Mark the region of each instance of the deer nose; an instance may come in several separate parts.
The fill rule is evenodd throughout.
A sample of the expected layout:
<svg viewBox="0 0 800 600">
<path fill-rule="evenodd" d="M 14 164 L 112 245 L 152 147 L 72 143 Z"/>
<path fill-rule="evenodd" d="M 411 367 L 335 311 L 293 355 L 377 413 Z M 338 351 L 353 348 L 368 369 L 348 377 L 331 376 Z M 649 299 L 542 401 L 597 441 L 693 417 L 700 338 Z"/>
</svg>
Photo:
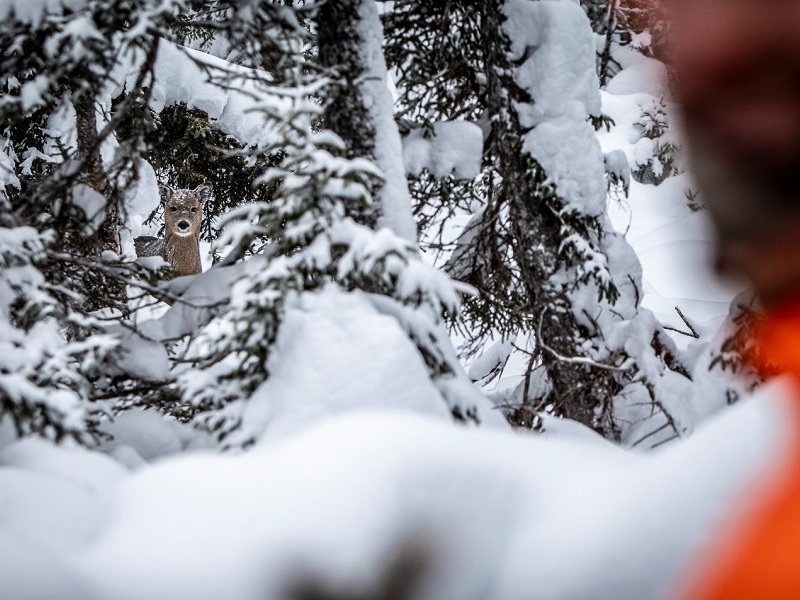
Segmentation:
<svg viewBox="0 0 800 600">
<path fill-rule="evenodd" d="M 189 229 L 190 225 L 187 221 L 183 220 L 182 220 L 178 222 L 178 228 L 182 230 L 186 230 Z"/>
</svg>

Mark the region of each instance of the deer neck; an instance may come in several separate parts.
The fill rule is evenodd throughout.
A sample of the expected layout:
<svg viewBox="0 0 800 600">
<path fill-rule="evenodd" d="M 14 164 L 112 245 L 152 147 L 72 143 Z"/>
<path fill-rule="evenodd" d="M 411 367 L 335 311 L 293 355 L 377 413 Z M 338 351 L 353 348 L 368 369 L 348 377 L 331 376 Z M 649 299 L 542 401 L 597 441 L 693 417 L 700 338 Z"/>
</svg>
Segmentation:
<svg viewBox="0 0 800 600">
<path fill-rule="evenodd" d="M 175 234 L 167 233 L 165 239 L 164 254 L 163 258 L 181 275 L 191 275 L 200 273 L 202 270 L 199 248 L 199 239 L 197 235 L 183 236 Z"/>
</svg>

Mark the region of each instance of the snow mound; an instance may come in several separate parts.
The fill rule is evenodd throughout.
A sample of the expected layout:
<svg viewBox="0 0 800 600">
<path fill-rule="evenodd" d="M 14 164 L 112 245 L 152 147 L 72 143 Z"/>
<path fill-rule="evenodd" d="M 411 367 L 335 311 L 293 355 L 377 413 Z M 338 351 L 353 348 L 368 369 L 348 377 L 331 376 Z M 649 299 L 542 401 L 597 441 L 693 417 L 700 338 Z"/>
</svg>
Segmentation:
<svg viewBox="0 0 800 600">
<path fill-rule="evenodd" d="M 150 461 L 177 453 L 190 446 L 202 446 L 202 435 L 187 425 L 166 418 L 154 410 L 130 409 L 118 415 L 111 421 L 103 424 L 101 428 L 103 432 L 111 435 L 113 439 L 103 443 L 101 448 L 128 466 L 138 466 L 144 461 Z"/>
<path fill-rule="evenodd" d="M 641 61 L 623 70 L 610 80 L 606 87 L 606 92 L 617 95 L 636 94 L 645 93 L 655 97 L 669 99 L 671 96 L 668 84 L 667 70 L 663 62 L 643 56 Z"/>
<path fill-rule="evenodd" d="M 241 435 L 260 437 L 281 434 L 296 430 L 323 417 L 364 407 L 390 407 L 450 418 L 446 403 L 431 382 L 427 370 L 417 349 L 393 317 L 379 314 L 365 296 L 355 293 L 343 293 L 332 287 L 319 294 L 305 294 L 300 306 L 287 311 L 276 345 L 276 351 L 267 364 L 272 376 L 256 390 L 244 409 L 243 420 L 248 429 Z"/>
<path fill-rule="evenodd" d="M 50 598 L 92 600 L 104 598 L 89 582 L 89 578 L 82 575 L 61 555 L 42 545 L 23 536 L 11 534 L 0 529 L 0 555 L 3 559 L 0 563 L 0 578 L 3 596 L 7 598 Z"/>
<path fill-rule="evenodd" d="M 452 174 L 456 179 L 474 179 L 480 172 L 483 148 L 483 133 L 478 125 L 464 121 L 446 121 L 433 124 L 433 135 L 427 138 L 423 129 L 415 129 L 403 138 L 403 160 L 408 174 L 418 176 L 425 168 L 436 178 L 443 178 Z"/>
<path fill-rule="evenodd" d="M 744 481 L 753 482 L 791 428 L 773 395 L 787 391 L 777 384 L 753 402 L 738 406 L 687 441 L 653 455 L 627 453 L 584 432 L 573 432 L 570 440 L 546 439 L 464 427 L 411 414 L 368 411 L 328 420 L 299 434 L 237 456 L 189 454 L 142 470 L 125 480 L 112 496 L 116 509 L 108 518 L 99 536 L 79 551 L 76 562 L 110 598 L 172 597 L 179 598 L 280 598 L 310 580 L 345 598 L 376 585 L 396 557 L 411 552 L 421 563 L 419 598 L 495 598 L 509 600 L 537 597 L 557 599 L 588 598 L 604 599 L 665 597 L 674 578 L 697 558 L 711 531 L 724 531 L 734 517 L 725 507 Z"/>
</svg>

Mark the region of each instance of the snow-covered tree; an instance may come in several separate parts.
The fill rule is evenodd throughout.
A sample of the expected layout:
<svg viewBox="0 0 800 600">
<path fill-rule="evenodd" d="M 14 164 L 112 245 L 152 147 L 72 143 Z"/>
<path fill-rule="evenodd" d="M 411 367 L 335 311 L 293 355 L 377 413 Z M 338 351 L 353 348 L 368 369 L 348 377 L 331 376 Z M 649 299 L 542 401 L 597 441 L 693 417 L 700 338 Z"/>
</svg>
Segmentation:
<svg viewBox="0 0 800 600">
<path fill-rule="evenodd" d="M 159 43 L 158 34 L 179 4 L 167 8 L 158 2 L 4 3 L 1 39 L 5 51 L 0 59 L 3 92 L 0 107 L 3 124 L 4 169 L 2 203 L 4 241 L 2 279 L 10 282 L 3 301 L 9 341 L 19 336 L 15 331 L 27 332 L 39 343 L 30 345 L 30 362 L 25 366 L 19 363 L 10 373 L 27 373 L 28 388 L 6 388 L 11 400 L 3 403 L 3 415 L 12 419 L 20 433 L 30 432 L 61 437 L 65 433 L 88 442 L 86 432 L 100 408 L 86 402 L 111 380 L 124 360 L 125 350 L 111 351 L 119 342 L 105 331 L 109 316 L 128 312 L 124 286 L 139 269 L 122 258 L 119 227 L 125 217 L 120 206 L 127 187 L 136 179 L 137 137 L 128 144 L 117 144 L 113 134 L 123 115 L 135 118 L 147 96 Z M 125 88 L 127 98 L 112 108 L 111 99 Z M 121 64 L 134 65 L 124 80 Z"/>
<path fill-rule="evenodd" d="M 670 121 L 667 104 L 662 99 L 646 101 L 641 108 L 641 116 L 636 125 L 640 138 L 635 148 L 635 157 L 636 164 L 632 174 L 638 181 L 657 185 L 669 177 L 683 172 L 681 147 L 677 134 L 677 129 Z"/>
<path fill-rule="evenodd" d="M 142 404 L 200 424 L 234 444 L 252 442 L 260 433 L 245 423 L 245 408 L 272 377 L 285 315 L 328 290 L 348 294 L 398 325 L 413 344 L 443 405 L 457 420 L 480 421 L 480 395 L 467 383 L 445 330 L 454 323 L 476 382 L 485 382 L 509 360 L 526 363 L 512 391 L 489 393 L 515 424 L 531 426 L 542 412 L 573 418 L 611 437 L 633 443 L 641 432 L 626 425 L 634 406 L 647 406 L 676 435 L 685 428 L 674 420 L 667 399 L 688 384 L 686 364 L 651 314 L 643 308 L 640 264 L 606 217 L 607 186 L 625 194 L 630 172 L 620 152 L 602 156 L 593 127 L 611 126 L 600 107 L 591 22 L 614 17 L 618 28 L 638 14 L 634 6 L 585 4 L 589 19 L 575 2 L 517 0 L 495 3 L 452 2 L 440 5 L 414 0 L 381 4 L 384 39 L 377 2 L 364 0 L 308 4 L 265 2 L 158 3 L 142 0 L 113 6 L 98 0 L 71 7 L 57 3 L 27 13 L 14 2 L 3 37 L 12 50 L 1 59 L 6 74 L 0 111 L 7 118 L 2 157 L 10 224 L 34 228 L 41 237 L 44 260 L 34 261 L 57 305 L 64 344 L 115 337 L 120 350 L 103 354 L 84 375 L 81 397 L 111 411 Z M 162 264 L 136 260 L 131 237 L 159 230 L 158 183 L 193 188 L 205 181 L 213 190 L 203 227 L 204 242 L 214 242 L 214 268 L 192 280 L 162 281 Z M 679 167 L 665 104 L 653 105 L 641 116 L 639 179 L 667 177 Z M 459 283 L 427 263 L 416 246 L 418 230 L 426 248 Z M 151 311 L 157 297 L 173 305 L 162 317 Z M 386 63 L 396 79 L 398 98 L 392 102 Z M 134 359 L 146 349 L 155 358 L 146 365 Z M 638 36 L 646 26 L 623 25 Z M 632 42 L 611 36 L 613 46 Z"/>
<path fill-rule="evenodd" d="M 621 70 L 622 66 L 615 56 L 615 50 L 622 46 L 629 46 L 648 56 L 657 56 L 663 59 L 667 49 L 668 22 L 663 14 L 661 4 L 646 0 L 579 0 L 590 20 L 593 30 L 597 36 L 597 66 L 599 79 L 603 86 Z"/>
<path fill-rule="evenodd" d="M 101 411 L 85 402 L 95 381 L 102 376 L 107 361 L 118 349 L 118 342 L 111 336 L 96 334 L 83 339 L 65 339 L 62 328 L 66 325 L 76 328 L 84 325 L 79 315 L 69 313 L 63 301 L 69 290 L 61 289 L 45 280 L 41 269 L 49 259 L 47 249 L 52 243 L 52 232 L 40 232 L 29 226 L 8 226 L 0 229 L 0 362 L 0 419 L 10 419 L 18 436 L 34 434 L 60 441 L 68 437 L 85 444 L 93 442 Z M 3 201 L 5 217 L 9 216 L 8 203 Z"/>
<path fill-rule="evenodd" d="M 185 398 L 200 412 L 198 420 L 228 443 L 247 444 L 257 437 L 241 416 L 249 399 L 268 380 L 270 359 L 286 309 L 302 302 L 303 295 L 336 286 L 348 291 L 365 293 L 378 311 L 396 318 L 416 345 L 454 418 L 479 420 L 475 407 L 451 385 L 460 371 L 441 325 L 443 318 L 455 315 L 465 288 L 451 282 L 447 276 L 422 262 L 416 245 L 411 207 L 402 167 L 399 136 L 393 118 L 381 48 L 380 22 L 373 2 L 358 2 L 324 5 L 315 16 L 321 62 L 318 69 L 329 76 L 312 75 L 318 71 L 304 64 L 272 84 L 260 108 L 275 137 L 259 153 L 280 156 L 277 166 L 265 172 L 261 181 L 275 190 L 270 202 L 245 203 L 222 218 L 223 235 L 219 242 L 234 249 L 234 255 L 263 238 L 269 242 L 256 247 L 258 255 L 246 261 L 243 275 L 233 287 L 229 308 L 211 322 L 192 340 L 188 357 L 204 371 L 201 378 L 190 369 L 180 379 Z M 317 129 L 317 124 L 334 129 Z"/>
<path fill-rule="evenodd" d="M 11 51 L 2 58 L 7 92 L 0 107 L 11 125 L 4 140 L 8 208 L 22 224 L 37 226 L 44 279 L 64 303 L 60 313 L 63 330 L 90 349 L 95 338 L 103 348 L 116 338 L 120 351 L 80 363 L 97 379 L 96 385 L 80 384 L 81 400 L 110 399 L 112 409 L 142 403 L 185 418 L 198 414 L 198 421 L 225 434 L 240 423 L 222 418 L 221 411 L 244 402 L 269 375 L 268 362 L 286 306 L 331 286 L 367 296 L 380 313 L 391 315 L 414 342 L 449 411 L 458 419 L 479 420 L 469 394 L 457 393 L 460 370 L 441 322 L 454 316 L 465 288 L 421 261 L 382 56 L 380 23 L 374 2 L 295 8 L 279 2 L 184 4 L 90 2 L 73 8 L 57 3 L 26 12 L 17 3 L 9 8 L 10 24 L 2 33 Z M 133 262 L 132 236 L 158 216 L 157 177 L 161 183 L 191 186 L 208 179 L 215 189 L 205 225 L 207 239 L 217 236 L 224 261 L 198 285 L 213 285 L 221 278 L 231 283 L 231 292 L 200 303 L 185 298 L 185 285 L 160 284 L 146 264 Z M 170 301 L 174 308 L 161 320 L 134 315 L 145 292 Z M 356 129 L 346 119 L 361 114 Z M 182 313 L 181 326 L 167 326 Z M 142 361 L 141 353 L 151 352 L 149 365 Z M 208 383 L 197 392 L 196 380 Z"/>
<path fill-rule="evenodd" d="M 626 425 L 625 399 L 637 395 L 636 403 L 652 405 L 674 435 L 679 429 L 661 400 L 671 395 L 673 387 L 661 385 L 666 378 L 676 385 L 688 384 L 687 373 L 671 341 L 648 311 L 641 309 L 641 270 L 631 250 L 606 219 L 606 164 L 589 121 L 601 117 L 591 31 L 585 15 L 571 2 L 525 2 L 488 3 L 479 11 L 451 2 L 438 20 L 417 18 L 418 2 L 399 2 L 385 20 L 398 28 L 390 33 L 389 55 L 399 75 L 400 105 L 405 107 L 407 160 L 415 161 L 416 129 L 441 148 L 439 119 L 469 118 L 483 129 L 482 176 L 470 184 L 456 183 L 453 172 L 437 173 L 432 164 L 413 180 L 421 214 L 434 214 L 428 234 L 435 250 L 452 239 L 452 226 L 440 226 L 457 214 L 471 214 L 446 264 L 451 273 L 475 285 L 481 295 L 467 301 L 465 335 L 474 349 L 482 348 L 484 356 L 476 363 L 473 379 L 482 380 L 508 359 L 515 338 L 528 353 L 526 374 L 511 396 L 497 399 L 513 409 L 510 419 L 530 426 L 540 411 L 573 418 L 612 437 L 633 442 L 637 434 Z M 457 49 L 458 57 L 448 68 L 434 62 Z M 627 162 L 609 175 L 628 180 Z"/>
</svg>

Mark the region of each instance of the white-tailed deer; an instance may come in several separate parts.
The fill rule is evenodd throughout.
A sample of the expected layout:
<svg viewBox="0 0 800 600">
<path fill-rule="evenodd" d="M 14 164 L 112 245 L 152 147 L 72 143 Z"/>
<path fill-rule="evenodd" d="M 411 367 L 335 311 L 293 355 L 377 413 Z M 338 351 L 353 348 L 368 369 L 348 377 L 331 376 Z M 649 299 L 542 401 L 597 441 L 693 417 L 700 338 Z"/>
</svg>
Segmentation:
<svg viewBox="0 0 800 600">
<path fill-rule="evenodd" d="M 209 185 L 201 185 L 193 190 L 183 189 L 174 189 L 164 186 L 160 188 L 165 217 L 165 239 L 143 236 L 134 239 L 138 257 L 159 255 L 170 264 L 179 275 L 192 275 L 202 272 L 199 246 L 200 230 L 204 205 L 211 192 Z"/>
</svg>

